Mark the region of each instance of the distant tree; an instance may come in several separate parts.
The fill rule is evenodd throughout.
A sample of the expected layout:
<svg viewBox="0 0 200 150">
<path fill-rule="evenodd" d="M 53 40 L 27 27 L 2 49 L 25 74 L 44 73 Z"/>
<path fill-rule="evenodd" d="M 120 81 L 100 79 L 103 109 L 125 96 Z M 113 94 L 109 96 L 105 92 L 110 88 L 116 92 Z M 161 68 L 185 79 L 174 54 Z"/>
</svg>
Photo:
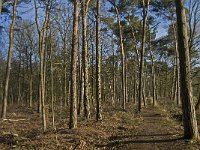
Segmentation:
<svg viewBox="0 0 200 150">
<path fill-rule="evenodd" d="M 116 14 L 117 18 L 117 22 L 119 33 L 119 41 L 121 56 L 122 71 L 121 75 L 122 79 L 122 98 L 123 96 L 122 103 L 122 107 L 125 111 L 125 105 L 127 96 L 126 95 L 126 69 L 125 70 L 126 66 L 125 55 L 124 48 L 123 37 L 123 33 L 122 28 L 120 15 L 119 8 L 117 8 L 121 6 L 117 6 L 116 1 L 112 0 L 109 0 L 109 1 L 112 5 L 114 8 L 114 10 Z"/>
</svg>

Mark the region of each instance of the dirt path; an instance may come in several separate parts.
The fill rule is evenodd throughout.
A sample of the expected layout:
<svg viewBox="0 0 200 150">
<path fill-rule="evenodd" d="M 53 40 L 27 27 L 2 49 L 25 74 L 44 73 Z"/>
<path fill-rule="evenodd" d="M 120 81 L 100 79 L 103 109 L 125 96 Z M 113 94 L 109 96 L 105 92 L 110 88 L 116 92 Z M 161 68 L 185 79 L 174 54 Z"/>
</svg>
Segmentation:
<svg viewBox="0 0 200 150">
<path fill-rule="evenodd" d="M 183 130 L 180 123 L 168 117 L 167 112 L 159 108 L 148 107 L 143 109 L 141 113 L 135 113 L 135 106 L 127 105 L 127 111 L 123 111 L 119 108 L 110 108 L 104 109 L 103 120 L 98 122 L 95 119 L 95 113 L 89 121 L 79 118 L 78 129 L 72 130 L 68 128 L 68 121 L 66 118 L 66 114 L 57 114 L 56 126 L 57 130 L 52 130 L 50 126 L 49 130 L 44 135 L 42 131 L 42 123 L 39 115 L 31 110 L 23 108 L 14 110 L 9 114 L 9 118 L 15 119 L 24 118 L 24 120 L 16 121 L 0 121 L 0 150 L 8 150 L 10 149 L 23 150 L 86 150 L 136 150 L 186 150 L 200 150 L 200 143 L 197 144 L 188 142 L 183 139 Z M 13 132 L 19 136 L 13 137 Z"/>
<path fill-rule="evenodd" d="M 192 144 L 183 140 L 183 130 L 180 124 L 177 122 L 173 120 L 168 118 L 167 113 L 157 108 L 153 108 L 149 107 L 150 108 L 144 108 L 142 111 L 141 116 L 141 120 L 142 120 L 138 126 L 133 131 L 129 130 L 121 134 L 121 135 L 117 133 L 109 137 L 107 143 L 97 145 L 97 147 L 107 149 L 128 150 L 136 149 L 141 150 L 147 149 L 148 150 L 156 149 L 167 150 L 172 150 L 170 149 L 176 150 L 180 149 L 181 150 L 200 149 L 200 146 L 196 144 Z"/>
</svg>

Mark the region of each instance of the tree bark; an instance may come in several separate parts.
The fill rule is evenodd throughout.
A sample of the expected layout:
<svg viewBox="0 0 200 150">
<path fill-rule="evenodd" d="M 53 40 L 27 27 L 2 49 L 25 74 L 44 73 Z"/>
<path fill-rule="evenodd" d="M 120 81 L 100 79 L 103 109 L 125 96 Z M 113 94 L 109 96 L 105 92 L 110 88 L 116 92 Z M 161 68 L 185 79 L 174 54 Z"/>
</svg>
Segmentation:
<svg viewBox="0 0 200 150">
<path fill-rule="evenodd" d="M 141 109 L 141 105 L 143 94 L 142 96 L 143 86 L 142 84 L 143 80 L 144 77 L 143 76 L 144 60 L 145 47 L 146 33 L 146 26 L 148 11 L 149 4 L 150 0 L 144 0 L 142 1 L 143 3 L 143 20 L 142 35 L 142 39 L 141 52 L 140 59 L 139 74 L 139 93 L 138 106 L 138 110 L 140 113 Z"/>
<path fill-rule="evenodd" d="M 87 13 L 88 5 L 87 5 L 89 1 L 90 0 L 82 0 L 82 37 L 83 35 L 82 39 L 83 47 L 82 45 L 83 57 L 83 62 L 84 78 L 84 117 L 88 119 L 90 118 L 90 110 L 89 99 L 89 95 L 88 91 L 89 89 L 88 74 L 88 54 L 87 37 Z"/>
<path fill-rule="evenodd" d="M 52 115 L 52 125 L 54 129 L 55 125 L 55 120 L 54 105 L 54 74 L 53 70 L 54 72 L 53 67 L 53 54 L 51 42 L 50 40 L 50 62 L 51 76 L 51 101 Z"/>
<path fill-rule="evenodd" d="M 45 40 L 47 29 L 47 25 L 49 20 L 50 12 L 50 6 L 51 0 L 48 0 L 47 7 L 46 5 L 45 19 L 42 26 L 42 29 L 39 28 L 38 17 L 38 13 L 36 4 L 36 0 L 34 0 L 35 12 L 35 20 L 39 37 L 39 45 L 40 63 L 40 85 L 39 90 L 41 105 L 42 114 L 43 124 L 43 130 L 45 133 L 47 126 L 46 120 L 45 105 Z M 40 109 L 40 106 L 39 107 Z"/>
<path fill-rule="evenodd" d="M 32 69 L 33 71 L 32 66 L 32 53 L 30 53 L 29 58 L 30 72 L 29 88 L 29 107 L 32 108 L 33 104 L 33 73 Z"/>
<path fill-rule="evenodd" d="M 176 79 L 175 77 L 176 81 L 175 84 L 176 82 L 176 102 L 178 106 L 180 103 L 180 69 L 179 60 L 178 45 L 177 37 L 176 33 L 177 34 L 175 25 L 173 23 L 173 29 L 175 44 L 175 55 L 176 69 Z"/>
<path fill-rule="evenodd" d="M 121 75 L 122 77 L 122 99 L 123 97 L 122 103 L 122 107 L 125 111 L 126 97 L 126 83 L 125 79 L 126 81 L 125 76 L 125 60 L 124 47 L 123 43 L 122 30 L 121 22 L 118 10 L 116 6 L 115 7 L 115 8 L 117 16 L 117 19 L 119 31 L 120 40 L 119 38 L 120 45 L 121 55 L 122 71 Z"/>
<path fill-rule="evenodd" d="M 184 0 L 175 0 L 176 5 L 177 25 L 178 45 L 179 58 L 180 66 L 180 70 L 181 90 L 181 94 L 182 106 L 183 114 L 184 134 L 184 138 L 197 140 L 199 139 L 199 135 L 196 117 L 195 106 L 194 108 L 192 89 L 191 85 L 190 64 L 188 41 L 186 17 L 184 5 Z"/>
<path fill-rule="evenodd" d="M 151 45 L 151 33 L 149 33 L 149 46 L 151 61 L 151 71 L 152 85 L 152 92 L 153 102 L 153 106 L 157 105 L 156 104 L 156 80 L 155 67 L 154 58 L 153 51 Z M 150 31 L 150 28 L 149 29 Z"/>
<path fill-rule="evenodd" d="M 17 0 L 14 0 L 13 9 L 13 15 L 12 22 L 10 27 L 9 40 L 9 44 L 8 55 L 7 62 L 6 73 L 5 80 L 4 91 L 3 100 L 2 109 L 1 118 L 6 118 L 7 108 L 7 103 L 9 83 L 10 75 L 11 64 L 12 58 L 12 51 L 14 44 L 14 29 L 16 18 L 16 14 Z"/>
<path fill-rule="evenodd" d="M 73 28 L 72 46 L 71 57 L 71 75 L 70 98 L 70 116 L 69 127 L 70 129 L 77 128 L 77 100 L 76 93 L 77 93 L 76 89 L 76 85 L 77 69 L 76 61 L 78 46 L 78 13 L 78 0 L 74 0 L 74 5 Z"/>
<path fill-rule="evenodd" d="M 112 91 L 113 89 L 112 94 L 112 104 L 114 107 L 115 101 L 115 96 L 116 98 L 115 93 L 115 56 L 114 43 L 114 38 L 112 34 L 112 48 L 113 58 L 113 62 L 112 66 L 113 64 L 112 68 L 113 66 L 112 73 L 112 79 L 113 77 L 112 82 Z"/>
<path fill-rule="evenodd" d="M 99 0 L 97 0 L 96 6 L 97 8 L 96 26 L 96 120 L 99 121 L 97 120 L 102 120 L 102 108 L 101 103 L 102 99 L 101 90 L 101 53 L 100 36 L 100 7 L 101 1 Z"/>
</svg>

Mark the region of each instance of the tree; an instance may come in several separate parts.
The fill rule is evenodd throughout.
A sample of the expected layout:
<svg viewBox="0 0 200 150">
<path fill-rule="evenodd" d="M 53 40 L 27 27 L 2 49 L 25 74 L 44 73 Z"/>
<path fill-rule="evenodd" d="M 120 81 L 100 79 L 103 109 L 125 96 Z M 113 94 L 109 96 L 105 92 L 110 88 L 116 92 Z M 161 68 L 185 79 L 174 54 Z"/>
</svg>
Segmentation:
<svg viewBox="0 0 200 150">
<path fill-rule="evenodd" d="M 121 75 L 122 79 L 122 98 L 123 96 L 122 105 L 122 106 L 125 111 L 125 105 L 127 96 L 125 95 L 127 94 L 126 91 L 126 68 L 125 70 L 126 66 L 125 55 L 124 50 L 123 35 L 122 27 L 121 22 L 119 11 L 117 4 L 116 5 L 115 1 L 111 0 L 108 1 L 113 5 L 117 18 L 117 22 L 119 31 L 119 42 L 121 54 L 122 71 Z"/>
<path fill-rule="evenodd" d="M 7 107 L 8 90 L 9 86 L 10 73 L 11 65 L 12 55 L 12 51 L 14 44 L 14 29 L 16 18 L 16 14 L 17 0 L 14 0 L 13 9 L 13 15 L 12 22 L 10 27 L 9 38 L 9 44 L 8 55 L 7 62 L 6 73 L 5 80 L 4 89 L 3 102 L 2 109 L 1 118 L 5 118 L 6 117 Z"/>
<path fill-rule="evenodd" d="M 90 1 L 91 0 L 82 0 L 82 37 L 83 35 L 82 39 L 83 47 L 82 45 L 83 57 L 83 62 L 84 78 L 84 115 L 87 119 L 90 118 L 90 113 L 89 98 L 88 94 L 89 90 L 88 92 L 89 87 L 88 76 L 88 54 L 87 37 L 87 17 L 88 5 Z"/>
<path fill-rule="evenodd" d="M 47 31 L 47 27 L 49 20 L 50 12 L 51 0 L 48 0 L 46 6 L 45 14 L 45 18 L 42 27 L 42 29 L 40 29 L 38 21 L 38 12 L 36 4 L 36 0 L 34 0 L 35 12 L 35 20 L 37 28 L 39 39 L 39 47 L 40 65 L 40 79 L 39 92 L 40 96 L 39 105 L 40 105 L 41 102 L 41 107 L 39 106 L 41 108 L 42 112 L 43 126 L 43 130 L 45 133 L 47 126 L 46 120 L 45 105 L 45 71 L 46 73 L 45 68 L 45 40 Z"/>
<path fill-rule="evenodd" d="M 100 7 L 101 1 L 99 0 L 97 0 L 96 6 L 97 10 L 96 23 L 96 120 L 99 121 L 97 120 L 102 120 L 102 114 L 101 116 L 102 111 L 101 100 L 101 53 L 100 36 Z"/>
<path fill-rule="evenodd" d="M 198 140 L 199 138 L 199 134 L 197 124 L 195 109 L 193 102 L 193 97 L 192 92 L 190 72 L 190 64 L 189 51 L 188 40 L 187 27 L 185 11 L 184 4 L 184 0 L 175 0 L 176 7 L 177 23 L 178 46 L 179 57 L 180 67 L 180 72 L 181 88 L 181 92 L 182 108 L 183 114 L 184 134 L 184 138 Z"/>
<path fill-rule="evenodd" d="M 73 25 L 73 32 L 72 43 L 71 60 L 71 79 L 70 96 L 70 116 L 69 127 L 70 129 L 77 128 L 77 101 L 76 92 L 77 94 L 76 87 L 76 82 L 77 70 L 76 61 L 78 45 L 78 4 L 78 0 L 74 0 L 74 8 Z"/>
<path fill-rule="evenodd" d="M 144 89 L 142 82 L 143 84 L 143 76 L 144 60 L 145 45 L 146 35 L 146 26 L 148 11 L 149 4 L 150 0 L 144 0 L 142 1 L 143 9 L 143 19 L 142 34 L 142 43 L 141 48 L 140 59 L 139 74 L 139 92 L 138 107 L 138 111 L 141 111 L 141 103 L 143 95 L 142 96 L 143 87 Z"/>
</svg>

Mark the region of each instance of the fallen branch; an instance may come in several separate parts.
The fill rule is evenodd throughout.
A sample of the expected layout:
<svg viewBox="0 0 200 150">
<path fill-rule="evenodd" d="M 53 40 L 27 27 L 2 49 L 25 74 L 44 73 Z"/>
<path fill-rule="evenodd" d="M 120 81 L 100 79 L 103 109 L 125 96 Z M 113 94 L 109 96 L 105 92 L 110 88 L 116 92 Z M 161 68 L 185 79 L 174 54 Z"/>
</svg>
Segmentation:
<svg viewBox="0 0 200 150">
<path fill-rule="evenodd" d="M 14 122 L 23 121 L 30 120 L 28 119 L 3 119 L 3 121 L 7 121 Z"/>
</svg>

